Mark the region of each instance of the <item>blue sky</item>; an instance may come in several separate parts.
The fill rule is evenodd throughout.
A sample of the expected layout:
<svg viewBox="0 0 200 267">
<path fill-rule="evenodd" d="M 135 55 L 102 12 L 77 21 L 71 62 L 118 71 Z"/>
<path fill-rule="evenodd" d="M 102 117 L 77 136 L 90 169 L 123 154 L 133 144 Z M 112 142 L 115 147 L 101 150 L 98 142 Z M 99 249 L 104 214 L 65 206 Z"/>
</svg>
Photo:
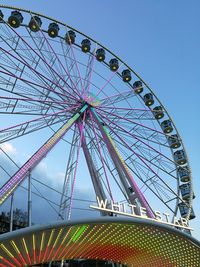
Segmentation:
<svg viewBox="0 0 200 267">
<path fill-rule="evenodd" d="M 195 195 L 194 208 L 197 217 L 191 224 L 195 229 L 194 236 L 200 240 L 200 210 L 197 204 L 200 202 L 199 161 L 199 153 L 200 149 L 199 134 L 200 129 L 199 118 L 200 113 L 199 109 L 200 93 L 199 89 L 200 71 L 200 36 L 199 34 L 200 22 L 199 12 L 200 8 L 200 2 L 197 0 L 186 1 L 188 0 L 170 0 L 166 1 L 158 0 L 126 0 L 128 1 L 106 0 L 99 1 L 91 0 L 80 1 L 75 0 L 71 1 L 61 0 L 55 1 L 51 0 L 29 1 L 22 0 L 18 1 L 1 1 L 1 4 L 14 5 L 39 12 L 48 15 L 66 23 L 87 34 L 106 46 L 116 54 L 135 70 L 150 86 L 169 112 L 175 123 L 186 147 L 189 156 L 193 174 Z"/>
</svg>

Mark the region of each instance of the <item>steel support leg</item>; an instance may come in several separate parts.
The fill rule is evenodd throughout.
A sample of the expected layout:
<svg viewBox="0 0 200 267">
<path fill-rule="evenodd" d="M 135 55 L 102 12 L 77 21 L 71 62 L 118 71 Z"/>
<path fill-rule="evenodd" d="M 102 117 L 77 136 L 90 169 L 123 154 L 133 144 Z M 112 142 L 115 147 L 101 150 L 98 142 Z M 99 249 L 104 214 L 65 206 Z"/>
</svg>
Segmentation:
<svg viewBox="0 0 200 267">
<path fill-rule="evenodd" d="M 14 194 L 11 195 L 10 211 L 10 232 L 12 232 L 13 228 L 13 208 Z"/>
<path fill-rule="evenodd" d="M 32 195 L 31 180 L 31 172 L 29 172 L 28 179 L 28 226 L 30 227 L 32 224 Z"/>
<path fill-rule="evenodd" d="M 83 132 L 82 139 L 82 146 L 83 150 L 87 165 L 89 170 L 93 185 L 96 195 L 97 196 L 98 196 L 100 200 L 104 200 L 106 199 L 106 195 L 102 185 L 101 178 L 96 169 L 95 165 L 94 165 L 92 157 L 86 143 L 86 140 Z M 104 213 L 102 213 L 102 215 L 107 215 Z"/>
<path fill-rule="evenodd" d="M 78 111 L 56 132 L 49 138 L 45 144 L 41 146 L 37 152 L 15 173 L 1 188 L 0 191 L 0 205 L 14 192 L 19 184 L 26 178 L 29 171 L 36 167 L 39 163 L 49 152 L 60 140 L 74 123 L 88 107 L 88 105 L 86 104 Z"/>
<path fill-rule="evenodd" d="M 104 124 L 104 123 L 94 110 L 92 107 L 91 112 L 92 114 L 94 119 L 97 124 L 102 135 L 114 164 L 118 172 L 121 182 L 122 183 L 131 203 L 134 205 L 136 204 L 135 200 L 135 196 L 137 198 L 139 202 L 142 207 L 146 208 L 146 212 L 148 216 L 149 217 L 153 218 L 155 217 L 153 212 L 151 208 L 146 200 L 144 196 L 138 187 L 131 174 L 125 162 L 117 149 L 113 140 L 109 133 L 109 127 L 105 125 Z M 133 189 L 134 193 L 133 195 L 133 192 L 129 189 Z"/>
</svg>

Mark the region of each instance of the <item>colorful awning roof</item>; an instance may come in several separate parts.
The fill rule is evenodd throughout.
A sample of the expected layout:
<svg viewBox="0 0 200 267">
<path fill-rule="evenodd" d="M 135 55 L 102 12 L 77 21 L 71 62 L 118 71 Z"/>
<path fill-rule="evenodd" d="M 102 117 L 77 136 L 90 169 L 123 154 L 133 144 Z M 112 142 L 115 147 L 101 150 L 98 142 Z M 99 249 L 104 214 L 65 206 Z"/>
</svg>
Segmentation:
<svg viewBox="0 0 200 267">
<path fill-rule="evenodd" d="M 122 263 L 128 266 L 146 267 L 149 266 L 158 267 L 166 266 L 195 267 L 200 266 L 200 243 L 190 236 L 185 234 L 179 230 L 173 228 L 156 222 L 150 222 L 143 219 L 129 219 L 109 217 L 99 219 L 80 221 L 60 222 L 48 225 L 36 226 L 4 234 L 0 236 L 0 267 L 28 266 L 30 265 L 64 259 L 93 259 L 108 260 Z"/>
</svg>

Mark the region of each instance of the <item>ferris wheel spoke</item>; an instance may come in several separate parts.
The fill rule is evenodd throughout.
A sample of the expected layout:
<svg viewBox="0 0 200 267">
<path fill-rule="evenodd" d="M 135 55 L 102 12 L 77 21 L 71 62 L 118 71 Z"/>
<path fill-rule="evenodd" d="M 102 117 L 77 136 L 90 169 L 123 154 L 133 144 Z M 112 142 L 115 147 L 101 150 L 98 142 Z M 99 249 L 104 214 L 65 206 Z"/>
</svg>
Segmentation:
<svg viewBox="0 0 200 267">
<path fill-rule="evenodd" d="M 2 75 L 9 76 L 9 77 L 14 79 L 13 83 L 12 81 L 12 84 L 10 80 L 8 80 L 9 85 L 11 85 L 11 87 L 10 89 L 2 88 L 3 91 L 5 91 L 9 92 L 13 94 L 17 94 L 22 96 L 26 94 L 27 97 L 35 97 L 35 95 L 40 94 L 39 97 L 41 96 L 45 96 L 45 100 L 48 98 L 47 95 L 52 92 L 54 93 L 54 91 L 47 87 L 41 86 L 34 82 L 33 82 L 30 80 L 25 79 L 7 70 L 0 70 L 0 72 Z M 28 88 L 20 85 L 22 84 L 17 84 L 17 81 L 19 81 L 29 86 L 28 87 Z M 55 94 L 59 96 L 61 95 L 65 97 L 65 95 L 62 95 L 60 92 L 59 94 Z M 50 93 L 46 94 L 44 93 L 44 91 L 48 91 Z M 38 89 L 41 88 L 43 89 L 43 92 L 41 94 L 41 90 Z M 5 69 L 3 68 L 5 67 L 1 66 L 2 69 Z M 74 101 L 74 98 L 71 99 Z M 68 98 L 70 99 L 69 95 Z M 18 89 L 19 91 L 16 90 Z M 58 101 L 58 98 L 57 99 Z M 45 104 L 45 101 L 44 102 Z"/>
<path fill-rule="evenodd" d="M 104 164 L 108 170 L 113 179 L 123 195 L 128 202 L 128 198 L 124 190 L 114 174 L 112 168 L 111 170 L 111 165 L 112 165 L 114 169 L 114 166 L 111 159 L 108 159 L 109 154 L 107 150 L 106 151 L 106 147 L 101 144 L 101 149 L 103 153 L 102 158 Z M 94 138 L 93 133 L 92 135 L 93 131 L 92 125 L 90 125 L 87 121 L 87 125 L 89 126 L 89 129 L 86 128 L 86 133 L 87 131 L 90 142 L 88 142 L 88 149 L 91 151 L 95 150 L 96 151 L 99 158 L 99 160 L 101 160 L 100 158 L 99 151 L 96 140 Z M 101 165 L 101 167 L 97 169 L 97 173 L 100 173 L 100 177 L 101 176 L 105 174 L 100 172 L 100 170 L 104 168 Z M 101 136 L 97 131 L 98 141 L 100 143 L 99 141 L 103 141 L 102 137 Z M 104 183 L 105 186 L 108 193 L 109 195 L 109 190 Z M 90 132 L 88 131 L 90 128 Z"/>
<path fill-rule="evenodd" d="M 76 128 L 73 133 L 71 144 L 66 167 L 65 176 L 64 180 L 62 193 L 60 201 L 59 210 L 59 217 L 66 219 L 67 213 L 67 209 L 68 203 L 70 199 L 69 194 L 70 187 L 70 183 L 72 180 L 74 175 L 74 171 L 76 164 L 76 160 L 75 153 L 77 153 L 78 142 L 79 140 L 79 135 L 76 131 Z"/>
<path fill-rule="evenodd" d="M 142 155 L 144 159 L 148 160 L 149 163 L 153 165 L 157 168 L 168 174 L 173 178 L 177 179 L 175 175 L 173 175 L 173 172 L 175 172 L 176 168 L 174 168 L 174 161 L 164 155 L 164 154 L 159 151 L 155 150 L 154 148 L 152 149 L 148 148 L 149 145 L 147 146 L 142 145 L 140 141 L 141 140 L 137 138 L 136 139 L 134 134 L 133 138 L 137 140 L 133 143 L 133 141 L 134 140 L 130 139 L 130 135 L 128 131 L 126 134 L 126 130 L 124 128 L 119 131 L 119 127 L 117 126 L 114 127 L 110 125 L 110 129 L 112 129 L 111 133 L 109 134 L 115 134 L 116 131 L 120 133 L 123 137 L 124 141 L 125 139 L 128 144 L 129 142 L 130 147 L 138 150 L 138 152 Z M 109 118 L 107 118 L 105 117 L 103 118 L 107 120 Z M 167 158 L 167 161 L 163 159 L 166 158 Z M 121 143 L 119 144 L 123 145 L 123 143 Z M 155 163 L 159 163 L 159 165 L 158 165 Z M 166 169 L 165 167 L 167 167 L 167 171 Z M 125 137 L 129 136 L 128 137 L 128 138 Z"/>
<path fill-rule="evenodd" d="M 43 41 L 41 45 L 39 45 L 36 41 L 36 40 L 31 33 L 31 31 L 28 31 L 29 34 L 38 51 L 40 51 L 40 54 L 37 53 L 38 57 L 38 61 L 36 64 L 36 68 L 42 69 L 43 71 L 44 72 L 49 73 L 49 77 L 53 80 L 51 82 L 56 85 L 55 89 L 59 89 L 61 91 L 65 94 L 70 95 L 72 98 L 74 94 L 80 96 L 80 95 L 76 89 L 76 87 L 73 88 L 73 86 L 68 84 L 66 80 L 66 75 L 68 79 L 69 77 L 69 75 L 60 74 L 60 69 L 58 70 L 55 69 L 57 56 L 53 55 L 55 56 L 53 58 L 52 54 L 53 53 L 48 50 L 47 52 L 43 47 L 45 44 L 46 39 L 43 36 Z M 43 64 L 40 65 L 39 63 L 41 60 Z M 45 68 L 47 71 L 44 70 L 44 66 Z M 46 61 L 48 60 L 49 62 Z"/>
<path fill-rule="evenodd" d="M 122 130 L 124 132 L 132 137 L 147 147 L 152 151 L 153 151 L 157 154 L 166 159 L 170 162 L 174 163 L 174 161 L 170 159 L 170 158 L 166 156 L 162 153 L 147 143 L 145 142 L 140 138 L 139 138 L 135 135 L 129 131 L 128 131 L 123 127 L 118 124 L 117 124 L 109 119 L 107 118 L 109 117 L 103 117 L 106 118 L 107 121 L 109 121 L 109 126 L 110 124 L 110 123 L 114 125 L 118 128 Z"/>
<path fill-rule="evenodd" d="M 136 203 L 135 202 L 135 198 L 130 191 L 129 186 L 130 185 L 125 184 L 125 182 L 124 178 L 120 174 L 122 170 L 125 175 L 126 179 L 128 179 L 129 183 L 133 188 L 134 192 L 136 195 L 142 206 L 146 208 L 149 217 L 155 218 L 152 210 L 145 198 L 144 196 L 139 189 L 132 176 L 126 164 L 120 155 L 117 149 L 114 144 L 112 139 L 109 134 L 108 130 L 103 121 L 94 111 L 92 108 L 93 115 L 94 113 L 96 123 L 98 124 L 99 130 L 100 130 L 104 140 L 111 155 L 113 161 L 116 167 L 119 174 L 121 177 L 121 181 L 124 186 L 127 193 L 132 204 Z"/>
<path fill-rule="evenodd" d="M 159 198 L 168 209 L 173 213 L 174 213 L 174 212 L 171 207 L 170 207 L 168 203 L 172 202 L 173 201 L 177 201 L 177 195 L 175 195 L 170 192 L 169 192 L 168 188 L 164 187 L 164 186 L 159 184 L 159 183 L 156 182 L 158 181 L 152 181 L 149 185 L 151 188 L 151 184 L 154 188 L 154 192 L 156 191 L 160 196 L 160 198 Z M 167 192 L 167 191 L 170 193 L 169 195 Z"/>
<path fill-rule="evenodd" d="M 165 136 L 167 135 L 163 132 L 157 130 L 153 128 L 137 122 L 133 120 L 131 120 L 125 117 L 119 115 L 115 113 L 115 116 L 118 117 L 118 118 L 128 122 L 129 123 L 131 123 L 142 127 L 143 130 L 144 128 L 149 130 L 155 132 L 164 136 Z M 109 112 L 104 110 L 103 112 L 109 115 L 112 115 L 113 117 L 113 113 Z M 98 113 L 102 114 L 102 109 L 101 112 Z M 105 115 L 104 116 L 105 118 Z"/>
<path fill-rule="evenodd" d="M 75 53 L 74 54 L 75 47 L 73 47 L 73 44 L 68 44 L 62 40 L 61 41 L 61 45 L 65 60 L 66 67 L 68 71 L 69 75 L 68 79 L 71 84 L 71 86 L 74 86 L 79 93 L 81 99 L 82 99 L 83 83 L 81 75 L 81 73 L 78 66 L 79 62 L 76 60 Z"/>
<path fill-rule="evenodd" d="M 97 96 L 104 90 L 106 86 L 110 84 L 111 80 L 116 76 L 118 72 L 116 71 L 114 72 L 113 72 L 111 76 L 108 78 L 104 84 L 99 90 L 96 95 Z M 123 62 L 119 67 L 118 70 L 123 66 Z"/>
<path fill-rule="evenodd" d="M 69 208 L 68 217 L 68 221 L 71 217 L 72 208 L 73 202 L 73 197 L 75 185 L 77 172 L 79 162 L 80 154 L 80 149 L 82 144 L 83 136 L 85 121 L 86 113 L 84 109 L 83 114 L 83 120 L 81 124 L 81 122 L 77 122 L 77 126 L 79 130 L 80 137 L 78 146 L 77 151 L 76 161 L 75 163 L 74 174 L 72 184 L 70 198 Z"/>
<path fill-rule="evenodd" d="M 48 78 L 36 70 L 37 66 L 39 66 L 39 60 L 41 60 L 41 58 L 39 57 L 37 62 L 37 57 L 30 52 L 27 48 L 22 46 L 19 41 L 21 40 L 19 35 L 16 37 L 15 35 L 14 39 L 10 33 L 11 37 L 6 39 L 4 36 L 4 39 L 1 35 L 0 37 L 4 42 L 5 45 L 6 43 L 12 52 L 13 50 L 18 57 L 16 57 L 8 51 L 4 49 L 3 52 L 10 56 L 22 64 L 23 64 L 23 68 L 21 69 L 24 69 L 24 66 L 27 66 L 35 75 L 39 77 L 39 85 L 42 80 L 43 85 L 45 84 L 46 86 L 47 81 L 44 79 L 48 79 L 48 81 L 51 81 L 52 75 L 48 76 L 51 78 Z M 43 73 L 48 73 L 44 71 L 44 66 L 46 69 L 46 64 L 43 64 L 43 69 L 42 67 Z M 57 86 L 56 84 L 56 88 L 60 88 L 61 90 L 62 93 L 63 91 L 63 90 L 62 86 Z M 13 44 L 17 44 L 16 45 L 15 49 L 13 49 Z M 13 64 L 15 64 L 13 60 L 11 60 L 9 61 Z M 55 82 L 51 82 L 53 86 L 55 83 Z M 34 49 L 33 52 L 35 53 Z M 35 64 L 35 69 L 34 67 Z"/>
<path fill-rule="evenodd" d="M 129 166 L 130 169 L 138 179 L 142 182 L 143 186 L 140 189 L 142 190 L 144 185 L 145 187 L 146 185 L 146 190 L 148 190 L 152 192 L 157 198 L 158 199 L 163 203 L 164 203 L 167 208 L 173 213 L 174 213 L 173 209 L 169 206 L 167 201 L 163 199 L 163 197 L 161 193 L 155 186 L 153 182 L 147 183 L 147 181 L 143 179 L 143 178 L 139 173 L 139 169 L 135 168 L 135 170 Z M 171 199 L 177 199 L 177 195 L 173 195 L 173 198 Z M 147 179 L 151 181 L 153 179 L 151 178 Z"/>
<path fill-rule="evenodd" d="M 140 163 L 138 161 L 137 163 L 132 159 L 132 155 L 130 155 L 128 156 L 126 152 L 120 146 L 120 152 L 126 157 L 125 161 L 127 164 L 127 165 L 134 175 L 141 181 L 143 185 L 140 189 L 141 190 L 142 190 L 144 186 L 152 192 L 158 199 L 164 203 L 165 203 L 166 207 L 173 212 L 173 211 L 169 205 L 167 205 L 167 201 L 164 201 L 164 200 L 161 194 L 153 184 L 154 179 L 156 178 L 158 179 L 155 175 L 151 177 L 148 177 L 148 171 L 147 174 L 144 170 L 145 167 Z M 113 139 L 117 145 L 118 144 L 122 145 L 118 140 L 113 138 Z M 177 199 L 177 195 L 173 195 L 172 199 Z M 115 171 L 115 168 L 112 170 Z M 171 190 L 170 193 L 172 194 Z M 147 167 L 146 169 L 148 170 Z M 147 182 L 150 181 L 149 183 Z M 153 185 L 153 189 L 152 187 Z"/>
<path fill-rule="evenodd" d="M 134 134 L 137 138 L 141 138 L 143 140 L 147 141 L 147 142 L 152 144 L 155 145 L 160 146 L 165 148 L 169 148 L 169 144 L 168 143 L 166 139 L 164 142 L 162 142 L 158 140 L 158 141 L 153 139 L 154 133 L 148 136 L 145 136 L 141 134 L 136 134 L 134 133 Z M 126 133 L 125 132 L 117 127 L 113 127 L 114 130 L 116 130 L 122 134 L 123 136 L 128 137 L 131 135 Z M 138 133 L 137 132 L 137 130 L 134 131 L 134 129 L 130 127 L 131 128 L 127 127 L 126 128 L 130 133 L 134 132 Z"/>
<path fill-rule="evenodd" d="M 58 84 L 54 82 L 43 74 L 38 72 L 38 71 L 28 64 L 26 60 L 16 51 L 15 52 L 17 55 L 17 57 L 10 52 L 2 48 L 0 48 L 0 49 L 7 57 L 7 61 L 5 58 L 4 60 L 11 65 L 12 63 L 14 69 L 19 68 L 19 67 L 20 66 L 13 62 L 17 61 L 20 64 L 22 64 L 22 67 L 18 70 L 21 72 L 22 72 L 20 75 L 22 78 L 22 74 L 23 72 L 24 74 L 24 75 L 30 78 L 31 77 L 33 81 L 34 80 L 37 81 L 37 84 L 42 86 L 42 88 L 47 87 L 46 90 L 47 90 L 52 93 L 53 93 L 62 98 L 65 97 L 66 93 L 63 94 L 63 88 Z M 36 76 L 33 76 L 25 71 L 25 67 L 26 67 Z M 56 92 L 55 89 L 59 87 L 62 93 Z M 75 97 L 68 94 L 67 95 L 68 97 L 75 100 Z M 44 91 L 43 93 L 39 92 L 44 95 Z M 37 79 L 36 78 L 36 77 L 40 79 L 39 80 Z M 2 59 L 3 61 L 3 56 Z M 54 90 L 53 88 L 54 85 Z"/>
<path fill-rule="evenodd" d="M 129 108 L 118 107 L 112 106 L 114 107 L 108 106 L 104 106 L 106 107 L 100 106 L 102 107 L 96 107 L 100 110 L 104 111 L 105 109 L 110 111 L 109 112 L 114 115 L 110 115 L 114 118 L 113 119 L 115 118 L 115 113 L 127 118 L 142 120 L 155 120 L 155 118 L 153 115 L 153 110 L 149 109 Z"/>
<path fill-rule="evenodd" d="M 54 101 L 45 101 L 37 99 L 27 98 L 6 97 L 0 96 L 0 114 L 10 114 L 29 115 L 41 115 L 41 111 L 44 115 L 45 114 L 49 111 L 50 108 L 54 108 L 54 112 L 56 110 L 61 110 L 61 103 Z M 64 101 L 63 104 L 64 106 Z"/>
<path fill-rule="evenodd" d="M 126 149 L 132 152 L 132 154 L 127 154 L 124 149 L 121 148 L 124 147 L 124 143 L 121 141 L 112 136 L 112 137 L 115 142 L 115 143 L 119 145 L 118 148 L 126 156 L 125 161 L 130 168 L 131 163 L 134 166 L 138 165 L 137 166 L 137 168 L 140 169 L 140 172 L 143 173 L 146 181 L 150 180 L 157 177 L 154 173 L 151 175 L 154 175 L 149 178 L 148 179 L 149 175 L 149 167 L 148 167 L 141 162 L 141 163 L 137 161 L 138 158 L 136 154 L 140 153 L 139 154 L 141 157 L 143 159 L 149 163 L 150 165 L 154 166 L 156 170 L 159 170 L 166 174 L 166 175 L 172 179 L 177 179 L 177 177 L 172 173 L 176 171 L 176 168 L 174 169 L 166 170 L 161 164 L 157 165 L 155 160 L 155 162 L 154 163 L 154 159 L 158 157 L 149 158 L 149 154 L 146 156 L 139 145 L 136 146 L 135 144 L 131 145 L 130 148 L 130 150 L 127 146 Z M 132 150 L 134 147 L 134 151 L 138 150 L 138 153 L 134 152 L 133 154 Z M 126 143 L 128 144 L 129 143 L 129 139 Z"/>
<path fill-rule="evenodd" d="M 77 90 L 79 91 L 78 87 L 79 87 L 80 78 L 78 77 L 77 70 L 75 65 L 76 63 L 74 59 L 69 45 L 66 45 L 66 42 L 62 39 L 60 39 L 60 43 L 63 54 L 64 59 L 67 70 L 70 76 L 70 79 L 68 76 L 66 80 L 67 82 L 69 81 L 72 87 L 74 85 Z"/>
<path fill-rule="evenodd" d="M 141 144 L 137 144 L 138 142 L 135 143 L 131 145 L 130 144 L 130 140 L 126 140 L 124 137 L 123 140 L 127 142 L 125 143 L 130 145 L 125 147 L 125 148 L 133 153 L 126 157 L 131 160 L 132 164 L 136 164 L 136 161 L 138 157 L 139 154 L 141 159 L 142 159 L 149 164 L 155 167 L 155 169 L 163 171 L 163 173 L 167 174 L 170 177 L 174 179 L 177 179 L 177 177 L 172 173 L 176 171 L 176 168 L 172 168 L 172 164 L 170 167 L 168 164 L 168 168 L 166 171 L 166 169 L 161 162 L 160 156 L 156 154 L 155 156 L 151 154 L 149 154 L 149 150 L 148 150 L 140 145 Z M 124 146 L 124 143 L 121 141 L 114 139 L 120 146 Z M 144 165 L 140 165 L 149 172 L 149 168 L 148 165 Z M 110 127 L 111 131 L 113 131 L 118 138 L 121 138 L 116 132 L 112 130 L 112 127 Z M 151 178 L 156 177 L 155 173 L 152 174 L 155 175 Z M 148 173 L 144 174 L 148 177 Z M 135 158 L 133 161 L 133 157 L 135 156 Z M 134 148 L 134 152 L 131 151 L 133 151 L 133 147 Z M 156 163 L 158 162 L 159 164 L 157 165 Z M 137 164 L 139 164 L 138 161 Z"/>
<path fill-rule="evenodd" d="M 115 125 L 112 123 L 110 123 L 112 127 L 112 129 L 118 132 L 127 138 L 130 138 L 131 133 L 132 134 L 138 138 L 135 139 L 139 139 L 147 141 L 148 143 L 155 146 L 155 143 L 159 148 L 160 151 L 161 147 L 161 146 L 165 148 L 167 147 L 168 148 L 169 146 L 165 136 L 158 137 L 158 133 L 150 131 L 145 129 L 145 130 L 140 127 L 139 129 L 137 125 L 136 125 L 133 127 L 131 127 L 130 123 L 128 124 L 123 124 L 122 121 L 117 121 L 116 125 Z M 122 128 L 126 129 L 127 132 L 124 132 L 120 127 L 119 129 L 118 125 L 122 125 L 123 126 Z M 107 120 L 108 118 L 101 113 L 102 116 Z M 130 139 L 130 141 L 128 142 L 132 143 L 134 139 Z M 136 141 L 137 143 L 140 141 Z M 163 137 L 165 138 L 160 138 Z"/>
<path fill-rule="evenodd" d="M 89 150 L 87 145 L 86 140 L 84 133 L 83 132 L 82 145 L 82 146 L 84 154 L 86 161 L 93 185 L 96 196 L 103 200 L 106 199 L 106 195 L 104 190 L 102 182 L 103 182 L 102 177 L 101 177 L 99 172 L 98 171 L 97 163 L 94 156 L 94 150 Z M 103 211 L 102 214 L 103 215 L 104 215 Z"/>
<path fill-rule="evenodd" d="M 103 158 L 102 151 L 101 153 L 101 148 L 99 144 L 99 142 L 96 131 L 94 125 L 94 121 L 91 111 L 89 113 L 92 124 L 92 128 L 94 132 L 95 139 L 98 147 L 98 150 L 100 157 L 103 169 L 107 184 L 109 190 L 109 194 L 112 200 L 113 200 L 112 191 L 111 193 L 111 188 L 108 177 L 104 163 Z"/>
<path fill-rule="evenodd" d="M 85 95 L 88 95 L 89 93 L 92 79 L 92 75 L 94 70 L 94 66 L 95 58 L 96 46 L 95 48 L 91 54 L 89 54 L 88 62 L 86 67 L 86 71 L 84 79 L 84 86 L 83 84 L 84 89 L 83 93 L 84 97 L 85 100 Z"/>
<path fill-rule="evenodd" d="M 48 114 L 35 119 L 31 120 L 6 128 L 0 130 L 0 143 L 2 143 L 22 136 L 44 128 L 56 124 L 60 122 L 63 122 L 67 120 L 66 111 L 67 113 L 68 109 L 51 114 Z M 68 115 L 69 117 L 72 115 Z"/>
<path fill-rule="evenodd" d="M 18 35 L 19 40 L 25 45 L 25 48 L 29 48 L 31 50 L 28 52 L 32 51 L 32 53 L 38 57 L 44 64 L 44 67 L 45 65 L 53 76 L 54 78 L 55 76 L 55 75 L 61 79 L 64 83 L 65 84 L 67 85 L 65 86 L 69 86 L 66 82 L 59 74 L 55 69 L 50 66 L 50 65 L 46 60 L 42 53 L 40 54 L 35 50 L 37 49 L 33 49 L 31 45 L 21 36 L 19 35 L 17 31 L 12 28 L 5 20 L 4 22 L 7 26 L 8 24 L 9 29 L 14 32 L 17 37 Z M 33 42 L 36 44 L 34 39 L 32 38 Z M 32 60 L 33 59 L 36 57 L 32 56 Z M 33 36 L 30 34 L 31 38 Z M 39 50 L 40 52 L 42 51 L 40 50 Z"/>
<path fill-rule="evenodd" d="M 71 50 L 73 57 L 73 58 L 75 62 L 75 64 L 77 71 L 80 81 L 80 83 L 82 91 L 81 93 L 85 92 L 84 91 L 83 81 L 82 78 L 81 73 L 79 68 L 78 63 L 74 50 L 75 50 L 73 45 L 74 44 L 70 42 L 69 46 Z M 68 35 L 69 39 L 70 39 L 70 38 Z"/>
<path fill-rule="evenodd" d="M 59 130 L 54 133 L 47 141 L 44 145 L 42 145 L 36 153 L 18 170 L 1 188 L 0 191 L 0 204 L 2 204 L 14 191 L 17 187 L 25 178 L 29 172 L 31 170 L 37 166 L 38 164 L 50 151 L 65 134 L 69 129 L 77 120 L 86 109 L 88 105 L 84 105 L 80 110 L 80 111 L 74 114 L 65 124 L 61 126 Z"/>
<path fill-rule="evenodd" d="M 165 186 L 174 194 L 178 196 L 176 197 L 179 197 L 175 191 L 159 176 L 150 166 L 149 164 L 148 166 L 148 159 L 145 158 L 137 153 L 131 148 L 127 142 L 125 142 L 115 131 L 115 134 L 119 139 L 128 149 L 132 151 L 135 156 L 137 156 L 138 159 L 148 168 L 149 168 L 149 169 L 152 173 L 153 174 L 160 179 Z M 102 121 L 104 121 L 103 118 Z M 180 199 L 181 201 L 181 198 Z"/>
<path fill-rule="evenodd" d="M 155 186 L 154 180 L 155 178 L 159 179 L 155 175 L 151 177 L 148 176 L 148 171 L 146 174 L 144 171 L 144 166 L 138 162 L 137 161 L 137 165 L 135 161 L 134 161 L 130 160 L 129 164 L 127 160 L 126 159 L 127 165 L 128 163 L 129 168 L 135 176 L 139 178 L 139 179 L 143 184 L 143 186 L 141 187 L 141 191 L 144 185 L 146 186 L 146 190 L 145 191 L 148 189 L 161 201 L 165 204 L 167 208 L 173 212 L 172 208 L 167 204 L 169 202 L 175 199 L 177 200 L 179 198 L 177 194 L 175 194 L 165 186 L 162 186 L 171 193 L 171 197 L 169 201 L 169 195 L 166 201 L 163 197 L 165 197 L 161 194 L 162 192 L 157 189 L 159 188 Z M 144 174 L 143 178 L 140 173 L 144 173 Z M 117 142 L 116 139 L 115 141 Z M 166 192 L 165 195 L 166 197 Z M 148 182 L 149 180 L 149 184 Z M 131 157 L 130 158 L 131 160 Z"/>
<path fill-rule="evenodd" d="M 172 199 L 171 197 L 172 195 L 174 199 L 174 194 L 170 193 L 172 192 L 162 184 L 158 181 L 160 180 L 152 180 L 151 183 L 156 187 L 158 191 L 162 193 L 162 194 L 165 198 L 167 202 L 171 202 L 168 200 Z M 163 201 L 164 203 L 164 198 Z"/>
<path fill-rule="evenodd" d="M 53 47 L 48 40 L 45 35 L 43 31 L 40 28 L 40 33 L 44 39 L 46 43 L 48 48 L 49 48 L 49 55 L 53 56 L 52 55 L 53 52 L 53 54 L 57 60 L 57 63 L 58 61 L 60 67 L 58 71 L 56 72 L 62 72 L 64 71 L 66 76 L 67 76 L 70 81 L 74 87 L 75 88 L 71 87 L 70 89 L 81 98 L 81 96 L 74 83 L 73 82 L 73 81 L 70 75 L 67 71 L 62 62 L 58 56 L 58 55 L 53 48 Z"/>
<path fill-rule="evenodd" d="M 136 97 L 133 93 L 133 92 L 129 90 L 124 92 L 123 92 L 113 95 L 112 96 L 101 99 L 101 103 L 99 107 L 100 108 L 107 105 L 112 105 L 118 103 L 122 101 L 127 100 L 130 98 Z"/>
</svg>

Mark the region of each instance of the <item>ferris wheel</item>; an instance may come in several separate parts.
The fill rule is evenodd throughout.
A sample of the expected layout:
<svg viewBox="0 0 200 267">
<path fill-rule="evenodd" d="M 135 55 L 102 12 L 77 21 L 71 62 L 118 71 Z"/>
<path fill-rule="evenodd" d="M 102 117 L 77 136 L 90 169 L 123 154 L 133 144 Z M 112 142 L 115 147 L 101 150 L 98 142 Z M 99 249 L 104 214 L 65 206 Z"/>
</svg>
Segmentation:
<svg viewBox="0 0 200 267">
<path fill-rule="evenodd" d="M 171 219 L 176 216 L 191 219 L 195 217 L 192 207 L 193 192 L 191 172 L 188 159 L 183 142 L 173 121 L 162 103 L 150 88 L 138 74 L 110 50 L 86 35 L 62 22 L 34 12 L 12 7 L 0 5 L 0 112 L 1 120 L 0 139 L 1 149 L 12 162 L 12 158 L 3 150 L 2 145 L 11 141 L 20 143 L 22 147 L 30 148 L 29 158 L 8 177 L 4 166 L 0 165 L 7 178 L 0 190 L 0 204 L 4 203 L 28 178 L 41 161 L 53 153 L 57 146 L 61 146 L 65 153 L 57 156 L 54 161 L 55 166 L 62 162 L 65 167 L 64 185 L 62 183 L 60 202 L 57 206 L 60 219 L 70 219 L 75 209 L 75 204 L 78 194 L 76 188 L 86 184 L 90 184 L 96 197 L 115 202 L 123 201 L 141 207 L 145 207 L 149 217 L 154 218 L 153 210 L 160 209 L 171 215 Z M 37 148 L 32 153 L 31 147 Z"/>
</svg>

